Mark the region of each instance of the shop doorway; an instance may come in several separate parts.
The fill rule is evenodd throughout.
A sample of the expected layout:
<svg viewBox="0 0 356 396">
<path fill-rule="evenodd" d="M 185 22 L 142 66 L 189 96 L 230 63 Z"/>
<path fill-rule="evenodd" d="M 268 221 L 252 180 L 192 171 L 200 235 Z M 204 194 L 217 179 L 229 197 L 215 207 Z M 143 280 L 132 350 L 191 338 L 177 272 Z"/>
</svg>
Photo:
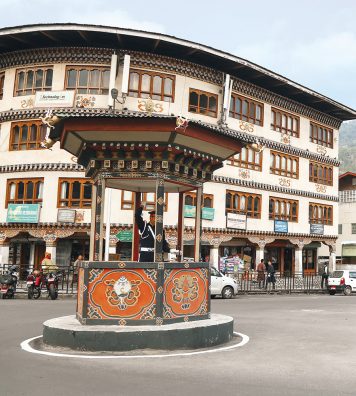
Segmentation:
<svg viewBox="0 0 356 396">
<path fill-rule="evenodd" d="M 290 276 L 294 271 L 294 264 L 293 266 L 294 260 L 294 249 L 292 248 L 285 248 L 284 251 L 284 273 L 286 276 Z"/>
</svg>

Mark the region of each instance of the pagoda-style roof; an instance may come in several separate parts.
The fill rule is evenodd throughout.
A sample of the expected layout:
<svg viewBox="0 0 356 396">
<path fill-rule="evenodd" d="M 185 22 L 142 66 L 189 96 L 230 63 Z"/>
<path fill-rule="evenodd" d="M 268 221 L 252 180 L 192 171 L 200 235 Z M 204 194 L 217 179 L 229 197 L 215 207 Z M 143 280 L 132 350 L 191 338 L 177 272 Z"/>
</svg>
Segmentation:
<svg viewBox="0 0 356 396">
<path fill-rule="evenodd" d="M 188 191 L 212 179 L 214 171 L 223 166 L 223 161 L 241 151 L 243 142 L 234 135 L 223 129 L 214 128 L 197 122 L 191 122 L 186 120 L 186 124 L 177 126 L 177 118 L 172 116 L 155 115 L 139 112 L 129 112 L 103 111 L 93 117 L 84 112 L 77 114 L 70 111 L 62 111 L 55 114 L 59 119 L 49 136 L 53 140 L 60 140 L 61 148 L 76 156 L 78 164 L 84 166 L 86 170 L 86 176 L 91 178 L 102 177 L 107 178 L 106 187 L 139 192 L 149 192 L 154 191 L 158 173 L 165 178 L 165 192 L 177 192 Z"/>
</svg>

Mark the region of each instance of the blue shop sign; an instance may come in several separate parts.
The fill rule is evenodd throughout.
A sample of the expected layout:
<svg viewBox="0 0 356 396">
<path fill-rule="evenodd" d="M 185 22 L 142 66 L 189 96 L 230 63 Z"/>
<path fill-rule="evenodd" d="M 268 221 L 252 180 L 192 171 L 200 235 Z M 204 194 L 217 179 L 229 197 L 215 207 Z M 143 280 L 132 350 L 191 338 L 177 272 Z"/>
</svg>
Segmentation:
<svg viewBox="0 0 356 396">
<path fill-rule="evenodd" d="M 39 223 L 40 204 L 9 204 L 7 212 L 7 218 L 6 223 Z"/>
<path fill-rule="evenodd" d="M 288 233 L 288 222 L 283 220 L 275 220 L 274 223 L 274 232 L 284 233 Z"/>
</svg>

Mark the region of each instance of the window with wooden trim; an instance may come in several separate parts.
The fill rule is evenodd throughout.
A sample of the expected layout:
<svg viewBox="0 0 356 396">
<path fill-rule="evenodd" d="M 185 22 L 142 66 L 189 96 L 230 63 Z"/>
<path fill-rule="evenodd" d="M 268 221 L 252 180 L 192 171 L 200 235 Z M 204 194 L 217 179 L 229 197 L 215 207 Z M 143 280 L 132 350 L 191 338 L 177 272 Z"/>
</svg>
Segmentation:
<svg viewBox="0 0 356 396">
<path fill-rule="evenodd" d="M 52 90 L 53 70 L 52 65 L 47 67 L 42 67 L 22 69 L 18 69 L 16 72 L 14 92 L 14 96 L 22 96 L 35 94 L 38 91 L 48 91 Z"/>
<path fill-rule="evenodd" d="M 184 203 L 185 205 L 196 206 L 196 192 L 188 192 L 184 194 Z M 214 199 L 214 195 L 212 194 L 203 194 L 203 198 L 202 207 L 209 208 L 213 208 Z"/>
<path fill-rule="evenodd" d="M 282 176 L 287 177 L 298 179 L 299 177 L 299 158 L 284 153 L 271 151 L 270 156 L 270 173 Z"/>
<path fill-rule="evenodd" d="M 135 70 L 130 70 L 129 83 L 128 96 L 139 98 L 146 98 L 151 97 L 151 99 L 156 100 L 174 103 L 175 76 L 157 72 L 142 70 Z"/>
<path fill-rule="evenodd" d="M 332 186 L 333 184 L 333 167 L 329 165 L 314 162 L 310 162 L 309 167 L 309 181 L 316 183 Z"/>
<path fill-rule="evenodd" d="M 248 147 L 243 147 L 240 153 L 235 155 L 234 157 L 229 158 L 227 164 L 233 166 L 249 169 L 260 171 L 262 170 L 262 152 L 257 152 Z"/>
<path fill-rule="evenodd" d="M 300 119 L 299 117 L 277 109 L 273 108 L 271 110 L 271 129 L 283 133 L 287 133 L 295 137 L 299 137 L 300 127 Z"/>
<path fill-rule="evenodd" d="M 333 148 L 333 129 L 328 128 L 318 124 L 311 122 L 310 123 L 310 142 L 318 144 L 326 147 Z"/>
<path fill-rule="evenodd" d="M 269 202 L 269 219 L 274 220 L 284 220 L 292 222 L 298 222 L 298 200 L 293 200 L 276 197 L 270 197 Z"/>
<path fill-rule="evenodd" d="M 58 185 L 58 202 L 57 207 L 60 208 L 64 207 L 73 208 L 91 208 L 92 198 L 92 183 L 90 180 L 83 178 L 59 178 Z"/>
<path fill-rule="evenodd" d="M 88 66 L 68 66 L 66 69 L 65 90 L 75 90 L 77 94 L 90 94 L 107 95 L 109 92 L 110 67 Z"/>
<path fill-rule="evenodd" d="M 43 195 L 43 190 L 44 178 L 36 178 L 26 179 L 21 178 L 21 179 L 7 179 L 6 206 L 7 209 L 8 204 L 35 204 L 42 203 Z"/>
<path fill-rule="evenodd" d="M 121 209 L 124 210 L 133 210 L 134 208 L 134 195 L 135 193 L 131 191 L 122 190 L 121 195 Z M 155 210 L 156 204 L 156 193 L 143 193 L 142 196 L 142 200 L 145 204 L 144 209 L 146 211 L 150 211 Z M 168 209 L 168 193 L 165 193 L 164 206 L 165 213 Z"/>
<path fill-rule="evenodd" d="M 0 73 L 0 100 L 4 99 L 3 98 L 4 81 L 5 79 L 5 73 Z"/>
<path fill-rule="evenodd" d="M 309 223 L 317 224 L 332 225 L 333 223 L 333 207 L 329 205 L 325 205 L 316 203 L 309 203 Z"/>
<path fill-rule="evenodd" d="M 197 113 L 213 117 L 217 117 L 218 95 L 199 90 L 190 88 L 189 95 L 189 104 L 188 111 L 193 113 Z"/>
<path fill-rule="evenodd" d="M 247 217 L 256 218 L 261 218 L 261 208 L 262 196 L 257 194 L 253 194 L 245 192 L 226 190 L 226 212 L 242 214 L 246 214 Z"/>
<path fill-rule="evenodd" d="M 16 122 L 11 124 L 9 151 L 29 150 L 41 149 L 41 142 L 45 139 L 46 133 L 46 126 L 42 124 L 42 122 L 38 120 L 34 120 L 30 121 Z"/>
<path fill-rule="evenodd" d="M 256 125 L 263 126 L 263 108 L 264 110 L 263 104 L 253 100 L 236 94 L 232 94 L 230 104 L 229 115 L 230 117 L 245 121 Z"/>
</svg>

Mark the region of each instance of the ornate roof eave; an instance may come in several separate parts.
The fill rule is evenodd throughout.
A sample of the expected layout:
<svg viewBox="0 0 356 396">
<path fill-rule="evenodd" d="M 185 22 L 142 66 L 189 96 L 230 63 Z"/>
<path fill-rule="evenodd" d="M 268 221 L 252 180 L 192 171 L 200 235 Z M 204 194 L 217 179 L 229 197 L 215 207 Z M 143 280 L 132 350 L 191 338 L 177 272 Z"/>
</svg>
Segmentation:
<svg viewBox="0 0 356 396">
<path fill-rule="evenodd" d="M 257 82 L 262 87 L 268 87 L 276 93 L 282 93 L 291 98 L 298 98 L 299 102 L 311 105 L 315 108 L 320 109 L 343 120 L 356 118 L 356 114 L 354 110 L 272 71 L 230 53 L 216 49 L 206 45 L 164 34 L 124 28 L 98 25 L 67 23 L 51 23 L 49 24 L 38 24 L 8 27 L 0 29 L 0 38 L 2 42 L 0 53 L 3 55 L 13 51 L 31 49 L 35 46 L 45 49 L 52 46 L 65 47 L 71 45 L 82 47 L 90 45 L 105 48 L 116 48 L 129 50 L 144 51 L 161 55 L 168 53 L 174 54 L 200 65 L 206 65 L 225 73 L 243 74 L 245 80 L 253 83 Z M 79 31 L 83 34 L 72 34 Z"/>
<path fill-rule="evenodd" d="M 247 180 L 239 179 L 227 176 L 213 175 L 211 182 L 221 183 L 262 190 L 268 191 L 299 196 L 303 196 L 312 198 L 337 202 L 339 201 L 339 196 L 325 195 L 308 191 L 302 190 L 293 189 L 276 185 L 269 184 L 263 183 Z"/>
<path fill-rule="evenodd" d="M 279 233 L 268 231 L 244 230 L 233 230 L 224 228 L 206 227 L 202 228 L 203 233 L 210 234 L 214 234 L 229 235 L 233 237 L 242 237 L 242 238 L 250 236 L 269 237 L 274 237 L 275 239 L 296 238 L 319 240 L 335 240 L 339 237 L 336 235 L 321 235 L 301 233 Z M 59 225 L 53 222 L 51 223 L 40 223 L 36 224 L 26 223 L 0 223 L 0 232 L 8 229 L 17 230 L 21 232 L 27 232 L 27 230 L 33 230 L 37 229 L 46 230 L 64 230 L 75 229 L 76 232 L 81 231 L 86 232 L 90 230 L 91 224 L 89 223 L 67 223 Z M 132 224 L 115 223 L 111 223 L 111 229 L 119 229 L 132 230 Z M 168 231 L 177 231 L 177 225 L 165 225 L 165 229 Z M 185 226 L 185 232 L 190 233 L 194 233 L 194 227 Z"/>
<path fill-rule="evenodd" d="M 245 145 L 258 142 L 263 146 L 286 153 L 321 162 L 331 164 L 338 167 L 341 163 L 336 159 L 331 158 L 292 146 L 283 144 L 275 141 L 250 135 L 246 133 L 229 128 L 225 125 L 213 124 L 208 123 L 197 120 L 189 120 L 189 124 L 191 124 L 202 127 L 221 135 L 242 141 Z M 111 109 L 93 108 L 57 108 L 55 114 L 61 117 L 76 117 L 81 118 L 85 117 L 102 118 L 145 118 L 150 119 L 154 118 L 159 119 L 175 119 L 177 116 L 160 114 L 125 110 L 113 112 Z M 43 117 L 46 113 L 48 109 L 40 108 L 39 109 L 23 110 L 12 110 L 0 112 L 0 122 L 3 122 L 16 120 L 31 119 Z"/>
<path fill-rule="evenodd" d="M 149 69 L 178 74 L 219 85 L 223 84 L 224 73 L 218 70 L 191 62 L 191 61 L 145 52 L 132 51 L 103 48 L 85 47 L 51 47 L 53 48 L 27 50 L 17 51 L 5 54 L 0 59 L 0 69 L 11 66 L 21 66 L 54 63 L 60 63 L 101 64 L 110 65 L 111 55 L 116 50 L 120 55 L 131 54 L 132 67 Z M 336 117 L 294 100 L 234 76 L 232 77 L 234 92 L 243 95 L 247 95 L 256 99 L 284 109 L 290 111 L 303 115 L 315 121 L 326 125 L 330 127 L 339 129 L 342 119 Z"/>
</svg>

